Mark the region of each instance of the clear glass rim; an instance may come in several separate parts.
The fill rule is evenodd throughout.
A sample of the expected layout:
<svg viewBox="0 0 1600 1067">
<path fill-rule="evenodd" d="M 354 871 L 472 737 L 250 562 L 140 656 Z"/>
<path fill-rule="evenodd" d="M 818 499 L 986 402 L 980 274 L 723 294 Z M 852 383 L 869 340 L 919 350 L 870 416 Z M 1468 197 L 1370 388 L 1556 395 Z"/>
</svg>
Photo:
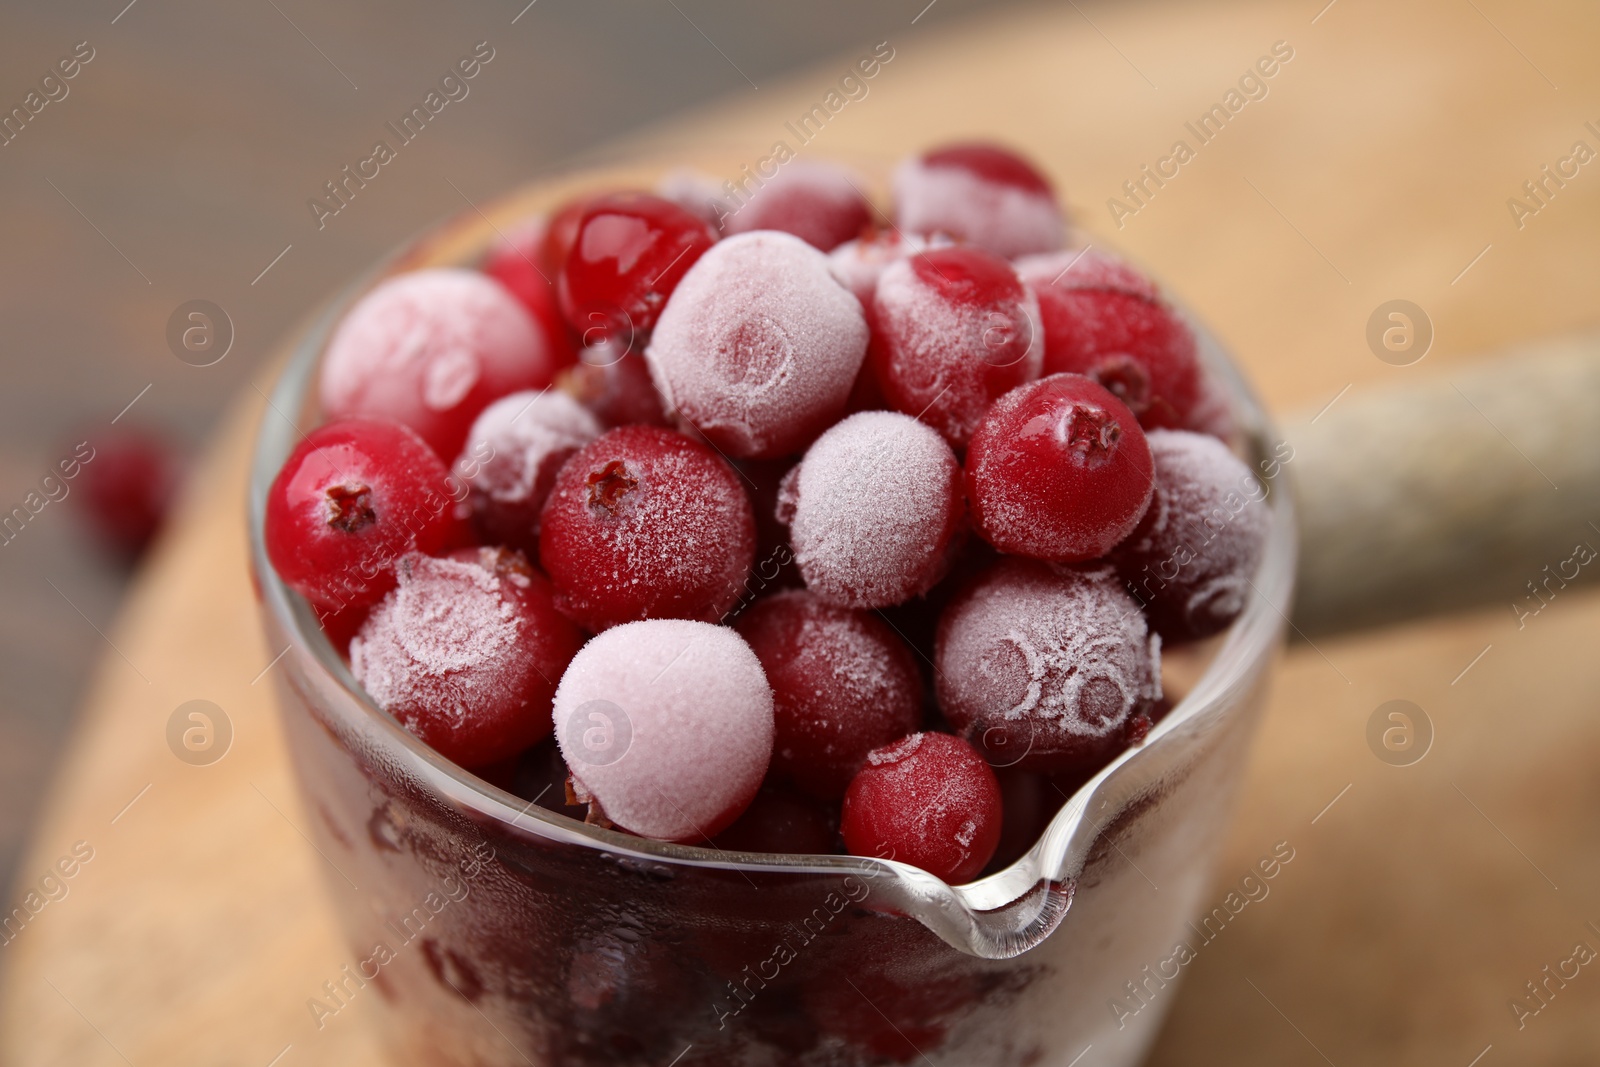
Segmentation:
<svg viewBox="0 0 1600 1067">
<path fill-rule="evenodd" d="M 453 215 L 402 245 L 318 311 L 296 341 L 269 396 L 252 452 L 248 504 L 250 550 L 265 609 L 290 641 L 292 658 L 349 698 L 406 764 L 451 803 L 514 831 L 652 862 L 754 872 L 893 878 L 917 898 L 937 908 L 953 905 L 973 924 L 983 914 L 1018 902 L 1043 881 L 1071 880 L 1091 841 L 1103 822 L 1088 823 L 1105 784 L 1162 744 L 1183 743 L 1171 736 L 1195 720 L 1221 708 L 1264 669 L 1279 644 L 1288 621 L 1295 565 L 1296 539 L 1292 494 L 1287 478 L 1276 478 L 1266 499 L 1275 519 L 1249 604 L 1228 631 L 1196 684 L 1140 745 L 1126 750 L 1072 794 L 1028 852 L 1005 869 L 957 887 L 904 863 L 867 857 L 741 853 L 634 837 L 587 824 L 522 800 L 436 754 L 369 699 L 320 629 L 309 606 L 283 584 L 267 559 L 262 531 L 266 494 L 280 466 L 303 434 L 295 418 L 306 408 L 323 348 L 339 318 L 355 299 L 387 274 L 419 266 L 440 233 L 465 230 L 526 199 L 529 188 L 549 189 L 548 183 L 535 183 L 492 203 Z M 1221 347 L 1191 314 L 1210 370 L 1222 386 L 1253 459 L 1277 437 L 1256 396 Z M 494 233 L 485 231 L 474 247 L 479 255 Z M 435 264 L 474 262 L 464 254 Z M 602 176 L 587 172 L 594 186 L 605 184 Z M 626 171 L 667 170 L 638 165 Z"/>
</svg>

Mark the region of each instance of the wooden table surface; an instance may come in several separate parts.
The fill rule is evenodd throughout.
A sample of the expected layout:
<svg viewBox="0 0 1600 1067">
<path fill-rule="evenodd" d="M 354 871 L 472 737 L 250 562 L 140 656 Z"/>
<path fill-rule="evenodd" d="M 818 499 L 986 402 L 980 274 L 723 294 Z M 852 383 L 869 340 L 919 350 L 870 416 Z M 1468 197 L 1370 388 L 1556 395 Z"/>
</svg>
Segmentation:
<svg viewBox="0 0 1600 1067">
<path fill-rule="evenodd" d="M 1593 5 L 1426 1 L 1403 6 L 1340 0 L 1318 13 L 1319 3 L 1068 7 L 996 17 L 930 36 L 909 25 L 868 96 L 839 112 L 807 152 L 889 157 L 938 139 L 981 132 L 1031 147 L 1061 183 L 1089 232 L 1148 264 L 1232 346 L 1274 410 L 1314 412 L 1353 389 L 1450 373 L 1493 346 L 1596 326 L 1600 167 L 1583 166 L 1517 227 L 1506 201 L 1583 141 L 1600 148 L 1600 70 L 1588 55 L 1600 29 Z M 1521 626 L 1507 603 L 1472 614 L 1291 648 L 1279 672 L 1216 889 L 1217 898 L 1280 840 L 1297 858 L 1189 969 L 1151 1062 L 1159 1064 L 1591 1064 L 1600 1046 L 1600 968 L 1586 966 L 1535 1001 L 1526 990 L 1586 944 L 1600 950 L 1600 597 L 1568 590 Z M 318 1031 L 304 1004 L 348 960 L 322 894 L 323 861 L 307 843 L 275 716 L 245 563 L 242 500 L 246 452 L 262 401 L 245 394 L 108 640 L 82 723 L 21 873 L 38 911 L 0 947 L 0 1062 L 21 1065 L 375 1065 L 376 1003 L 357 1001 Z M 641 152 L 717 150 L 720 158 L 758 160 L 846 71 L 841 60 L 633 142 Z M 1257 98 L 1118 227 L 1105 201 L 1159 158 L 1279 40 L 1294 50 Z M 1395 297 L 1422 305 L 1437 331 L 1431 352 L 1410 368 L 1380 363 L 1364 340 L 1369 315 Z M 222 706 L 235 731 L 227 757 L 203 768 L 174 759 L 164 732 L 173 709 L 194 698 Z M 1428 756 L 1407 768 L 1384 764 L 1367 745 L 1368 718 L 1389 699 L 1415 701 L 1435 731 Z M 1514 450 L 1520 428 L 1498 427 Z"/>
</svg>

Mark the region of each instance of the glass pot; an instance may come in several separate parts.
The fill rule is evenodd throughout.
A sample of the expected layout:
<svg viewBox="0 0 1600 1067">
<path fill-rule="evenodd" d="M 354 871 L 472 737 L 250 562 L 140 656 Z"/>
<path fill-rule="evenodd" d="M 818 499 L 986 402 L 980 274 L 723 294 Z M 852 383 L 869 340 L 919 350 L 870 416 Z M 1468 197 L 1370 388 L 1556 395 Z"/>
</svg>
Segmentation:
<svg viewBox="0 0 1600 1067">
<path fill-rule="evenodd" d="M 255 450 L 250 490 L 252 553 L 272 647 L 290 646 L 277 671 L 283 724 L 316 843 L 344 875 L 329 877 L 361 983 L 375 985 L 390 1012 L 384 1028 L 396 1063 L 411 1065 L 825 1065 L 833 1067 L 913 1062 L 960 1067 L 1069 1067 L 1092 1044 L 1095 1067 L 1137 1064 L 1174 996 L 1173 953 L 1208 884 L 1290 599 L 1295 549 L 1292 505 L 1277 472 L 1268 422 L 1249 390 L 1209 337 L 1201 345 L 1241 427 L 1246 460 L 1260 471 L 1276 519 L 1248 608 L 1191 672 L 1192 684 L 1148 737 L 1077 789 L 1028 852 L 1004 870 L 958 887 L 901 863 L 852 857 L 756 855 L 654 842 L 583 824 L 520 799 L 439 758 L 367 699 L 303 602 L 275 577 L 260 536 L 267 486 L 301 436 L 290 418 L 313 424 L 316 364 L 333 325 L 354 297 L 386 274 L 427 265 L 473 264 L 500 228 L 559 202 L 567 189 L 640 184 L 636 171 L 531 190 L 450 221 L 411 244 L 333 304 L 297 342 L 272 396 Z"/>
</svg>

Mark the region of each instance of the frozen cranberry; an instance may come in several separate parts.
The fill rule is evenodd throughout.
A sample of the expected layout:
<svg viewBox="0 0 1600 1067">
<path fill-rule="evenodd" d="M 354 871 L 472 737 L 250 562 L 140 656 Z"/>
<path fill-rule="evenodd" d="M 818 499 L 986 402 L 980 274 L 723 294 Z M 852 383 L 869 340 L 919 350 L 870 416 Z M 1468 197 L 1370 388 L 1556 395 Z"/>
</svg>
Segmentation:
<svg viewBox="0 0 1600 1067">
<path fill-rule="evenodd" d="M 633 426 L 610 431 L 575 454 L 559 472 L 541 518 L 540 559 L 558 589 L 558 603 L 568 615 L 592 632 L 645 617 L 717 620 L 736 603 L 754 554 L 754 522 L 750 505 L 736 473 L 710 449 L 679 434 L 653 427 Z"/>
<path fill-rule="evenodd" d="M 457 536 L 459 521 L 447 468 L 416 434 L 399 424 L 348 418 L 311 431 L 285 462 L 267 493 L 264 535 L 269 558 L 282 580 L 320 609 L 373 604 L 394 584 L 393 564 L 409 551 L 436 552 L 448 547 Z"/>
<path fill-rule="evenodd" d="M 1128 408 L 1098 384 L 1080 375 L 1060 374 L 1021 386 L 994 404 L 973 435 L 966 460 L 966 487 L 977 532 L 1002 552 L 1058 561 L 1086 560 L 1103 556 L 1134 529 L 1150 501 L 1154 471 L 1145 435 Z"/>
<path fill-rule="evenodd" d="M 171 443 L 153 431 L 116 427 L 104 433 L 96 431 L 92 446 L 87 440 L 72 452 L 76 459 L 63 461 L 63 472 L 69 464 L 76 467 L 84 514 L 98 542 L 124 562 L 132 562 L 143 553 L 160 529 L 177 489 L 181 465 Z"/>
<path fill-rule="evenodd" d="M 603 428 L 589 411 L 564 393 L 523 391 L 505 396 L 485 409 L 474 423 L 455 469 L 470 488 L 469 501 L 476 524 L 486 542 L 520 549 L 532 556 L 537 555 L 539 515 L 560 468 L 577 450 L 600 436 Z"/>
<path fill-rule="evenodd" d="M 840 799 L 868 752 L 915 731 L 922 716 L 922 686 L 910 651 L 886 625 L 872 614 L 830 605 L 811 593 L 797 589 L 762 599 L 740 618 L 737 628 L 761 661 L 773 691 L 776 734 L 772 769 L 815 797 L 828 800 Z"/>
<path fill-rule="evenodd" d="M 871 224 L 874 211 L 849 171 L 838 164 L 801 159 L 785 164 L 774 177 L 758 187 L 741 203 L 736 199 L 722 221 L 726 234 L 737 234 L 760 230 L 780 231 L 795 235 L 824 253 L 855 237 Z"/>
<path fill-rule="evenodd" d="M 411 554 L 397 568 L 398 584 L 374 609 L 350 645 L 351 672 L 376 703 L 443 756 L 471 769 L 512 757 L 552 732 L 551 703 L 557 680 L 582 643 L 582 634 L 554 609 L 551 586 L 519 554 L 497 549 L 472 549 L 441 559 Z"/>
<path fill-rule="evenodd" d="M 673 202 L 646 193 L 617 194 L 592 202 L 583 215 L 558 280 L 558 296 L 563 313 L 587 346 L 603 346 L 624 352 L 649 335 L 669 295 L 687 271 L 716 240 L 715 232 L 703 221 Z"/>
<path fill-rule="evenodd" d="M 715 838 L 716 847 L 729 851 L 799 855 L 814 854 L 830 854 L 836 851 L 837 817 L 825 804 L 781 785 L 768 784 L 763 787 L 744 814 Z"/>
<path fill-rule="evenodd" d="M 343 657 L 348 658 L 348 650 L 351 640 L 359 630 L 370 612 L 371 604 L 350 604 L 342 608 L 322 607 L 315 608 L 318 624 L 331 644 Z"/>
<path fill-rule="evenodd" d="M 664 175 L 658 182 L 654 191 L 659 196 L 684 208 L 719 232 L 722 228 L 722 221 L 728 210 L 722 187 L 713 176 L 689 168 L 677 168 Z"/>
<path fill-rule="evenodd" d="M 565 201 L 551 215 L 537 250 L 536 260 L 541 272 L 555 284 L 576 240 L 580 225 L 591 206 L 610 194 L 587 193 Z"/>
<path fill-rule="evenodd" d="M 941 616 L 936 648 L 936 688 L 939 705 L 952 727 L 998 764 L 1051 773 L 1096 767 L 1120 751 L 1129 741 L 1128 733 L 1160 695 L 1159 639 L 1150 634 L 1141 612 L 1107 567 L 1087 571 L 1010 557 L 1001 561 L 957 595 Z"/>
<path fill-rule="evenodd" d="M 830 267 L 836 279 L 856 296 L 866 310 L 870 311 L 879 278 L 889 265 L 930 248 L 929 241 L 919 236 L 903 234 L 896 230 L 880 230 L 836 246 L 829 254 Z"/>
<path fill-rule="evenodd" d="M 731 629 L 694 621 L 655 619 L 616 627 L 592 639 L 573 659 L 556 692 L 554 714 L 557 738 L 579 798 L 599 808 L 599 816 L 643 837 L 702 844 L 733 822 L 751 803 L 768 768 L 773 744 L 772 697 L 760 664 L 748 645 Z"/>
<path fill-rule="evenodd" d="M 1112 557 L 1129 590 L 1143 606 L 1153 628 L 1167 641 L 1178 642 L 1210 636 L 1223 630 L 1241 613 L 1249 598 L 1251 578 L 1259 562 L 1272 521 L 1264 491 L 1247 466 L 1220 441 L 1207 435 L 1157 429 L 1148 435 L 1156 476 L 1150 508 L 1134 532 Z"/>
<path fill-rule="evenodd" d="M 483 272 L 498 281 L 522 303 L 542 329 L 558 365 L 568 365 L 577 358 L 565 319 L 561 314 L 556 299 L 554 275 L 539 264 L 540 251 L 549 227 L 544 218 L 535 218 L 513 229 L 492 247 L 482 265 Z"/>
<path fill-rule="evenodd" d="M 1002 819 L 1002 798 L 993 770 L 966 741 L 946 734 L 917 733 L 871 752 L 845 794 L 841 826 L 846 847 L 855 855 L 892 859 L 911 864 L 953 884 L 970 881 L 985 867 L 999 842 Z"/>
<path fill-rule="evenodd" d="M 648 364 L 638 352 L 627 352 L 620 356 L 608 348 L 585 349 L 577 363 L 561 372 L 557 379 L 557 387 L 575 399 L 590 411 L 608 428 L 638 424 L 657 426 L 669 426 L 665 408 L 652 380 Z"/>
<path fill-rule="evenodd" d="M 1198 429 L 1205 392 L 1195 336 L 1179 315 L 1159 299 L 1155 285 L 1137 271 L 1111 256 L 1091 250 L 1028 257 L 1015 264 L 1020 275 L 1038 298 L 1045 339 L 1044 373 L 1070 372 L 1089 376 L 1123 400 L 1145 427 Z"/>
<path fill-rule="evenodd" d="M 780 496 L 780 518 L 787 521 L 798 566 L 808 588 L 823 600 L 846 607 L 871 608 L 897 604 L 930 589 L 945 573 L 961 529 L 964 510 L 959 467 L 948 445 L 930 428 L 905 415 L 888 412 L 863 412 L 846 418 L 818 438 L 786 481 Z"/>
<path fill-rule="evenodd" d="M 971 143 L 946 146 L 905 161 L 896 170 L 893 181 L 897 222 L 902 231 L 921 234 L 943 233 L 986 249 L 1006 258 L 1060 249 L 1066 232 L 1063 214 L 1048 180 L 1023 157 L 993 144 Z"/>
<path fill-rule="evenodd" d="M 975 426 L 993 401 L 1011 389 L 1039 376 L 1043 347 L 1036 300 L 1006 261 L 972 246 L 938 247 L 892 264 L 881 274 L 874 298 L 871 361 L 879 386 L 894 409 L 914 416 L 934 427 L 956 448 L 964 448 Z"/>
<path fill-rule="evenodd" d="M 840 416 L 865 355 L 868 333 L 859 303 L 831 276 L 826 256 L 790 234 L 762 231 L 731 237 L 714 246 L 689 270 L 667 304 L 645 354 L 665 403 L 721 450 L 736 457 L 777 456 L 797 451 Z"/>
<path fill-rule="evenodd" d="M 360 416 L 388 419 L 410 426 L 442 457 L 456 456 L 474 418 L 490 401 L 518 389 L 538 389 L 550 384 L 560 362 L 530 314 L 502 285 L 474 271 L 451 269 L 428 269 L 390 277 L 360 299 L 344 317 L 328 346 L 321 369 L 321 403 L 329 418 Z"/>
</svg>

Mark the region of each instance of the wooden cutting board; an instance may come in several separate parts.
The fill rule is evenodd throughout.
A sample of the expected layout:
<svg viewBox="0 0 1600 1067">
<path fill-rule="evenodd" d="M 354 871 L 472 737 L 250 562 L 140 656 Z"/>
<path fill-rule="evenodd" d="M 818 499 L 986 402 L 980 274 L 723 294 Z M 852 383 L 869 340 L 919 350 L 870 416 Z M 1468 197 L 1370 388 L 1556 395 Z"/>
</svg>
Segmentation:
<svg viewBox="0 0 1600 1067">
<path fill-rule="evenodd" d="M 1600 31 L 1593 5 L 1424 1 L 1403 6 L 1342 0 L 1308 3 L 1089 5 L 1000 15 L 932 36 L 908 24 L 867 95 L 838 111 L 805 152 L 886 158 L 953 135 L 995 135 L 1029 147 L 1057 176 L 1090 233 L 1149 265 L 1229 343 L 1275 410 L 1314 412 L 1354 390 L 1450 374 L 1479 350 L 1596 325 L 1593 280 L 1600 271 L 1600 167 L 1585 166 L 1517 227 L 1506 200 L 1566 155 L 1600 113 L 1600 69 L 1587 54 Z M 1295 860 L 1186 968 L 1154 1064 L 1589 1064 L 1600 1045 L 1600 967 L 1547 981 L 1581 942 L 1600 950 L 1600 656 L 1600 597 L 1566 589 L 1520 627 L 1511 606 L 1291 649 L 1280 670 L 1215 892 L 1218 903 L 1257 859 L 1287 841 Z M 308 843 L 271 704 L 272 649 L 260 639 L 245 561 L 242 503 L 247 449 L 263 403 L 255 390 L 242 396 L 115 627 L 13 898 L 38 909 L 0 950 L 0 1062 L 21 1065 L 376 1065 L 377 1004 L 359 1001 L 317 1030 L 305 1003 L 349 958 L 322 897 L 323 861 Z M 855 55 L 636 139 L 629 150 L 760 160 L 838 81 Z M 1379 361 L 1364 338 L 1373 309 L 1399 297 L 1423 306 L 1435 328 L 1432 350 L 1414 367 Z M 203 768 L 175 759 L 166 738 L 173 709 L 194 698 L 220 705 L 234 730 L 227 756 Z M 1384 763 L 1368 745 L 1369 719 L 1389 699 L 1414 701 L 1432 724 L 1432 748 L 1418 764 Z M 1186 130 L 1282 40 L 1294 54 L 1205 144 Z M 1188 139 L 1195 156 L 1136 202 L 1120 190 Z M 1510 449 L 1526 427 L 1498 426 Z"/>
</svg>

